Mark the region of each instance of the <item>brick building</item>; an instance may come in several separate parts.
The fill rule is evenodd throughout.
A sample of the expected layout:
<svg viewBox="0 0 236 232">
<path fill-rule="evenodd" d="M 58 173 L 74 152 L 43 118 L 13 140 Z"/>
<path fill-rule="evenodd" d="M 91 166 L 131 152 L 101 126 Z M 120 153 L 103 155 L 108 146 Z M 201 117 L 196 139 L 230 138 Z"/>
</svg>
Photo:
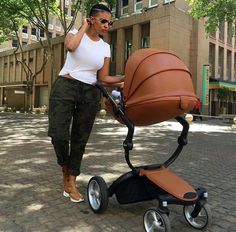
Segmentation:
<svg viewBox="0 0 236 232">
<path fill-rule="evenodd" d="M 236 52 L 235 37 L 232 36 L 232 24 L 223 23 L 214 35 L 207 35 L 204 28 L 204 20 L 195 20 L 188 14 L 189 6 L 184 0 L 136 0 L 132 1 L 122 0 L 118 0 L 115 12 L 116 20 L 110 34 L 109 39 L 112 50 L 112 62 L 111 69 L 112 73 L 123 73 L 125 63 L 130 54 L 137 49 L 148 47 L 164 49 L 172 51 L 180 57 L 189 68 L 192 74 L 194 86 L 197 96 L 201 99 L 204 113 L 212 115 L 217 115 L 221 113 L 221 107 L 224 106 L 226 113 L 236 114 Z M 218 98 L 218 89 L 226 86 L 230 91 L 227 102 L 221 102 Z"/>
</svg>

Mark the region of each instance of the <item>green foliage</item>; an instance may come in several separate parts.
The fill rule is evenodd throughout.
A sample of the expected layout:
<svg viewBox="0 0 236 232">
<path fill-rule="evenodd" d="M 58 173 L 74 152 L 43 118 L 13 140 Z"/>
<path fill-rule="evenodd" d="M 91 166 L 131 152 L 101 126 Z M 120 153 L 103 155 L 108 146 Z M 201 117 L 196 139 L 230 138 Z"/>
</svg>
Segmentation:
<svg viewBox="0 0 236 232">
<path fill-rule="evenodd" d="M 0 23 L 0 44 L 3 42 L 13 38 L 15 36 L 15 32 L 19 26 L 22 20 L 19 16 L 17 16 L 15 12 L 17 12 L 21 6 L 19 3 L 20 2 L 15 2 L 11 0 L 9 1 L 9 5 L 8 4 L 7 6 L 5 0 L 1 0 L 3 1 L 0 1 L 0 10 L 2 13 L 1 12 Z M 9 6 L 11 3 L 12 5 L 11 9 Z"/>
<path fill-rule="evenodd" d="M 1 40 L 7 40 L 12 39 L 13 33 L 11 32 L 15 32 L 15 37 L 17 36 L 16 34 L 20 26 L 27 22 L 32 24 L 41 29 L 44 29 L 47 24 L 48 20 L 49 9 L 55 4 L 56 0 L 51 0 L 47 1 L 43 0 L 0 0 L 0 11 L 2 12 L 0 22 L 0 29 L 3 33 L 1 36 Z"/>
<path fill-rule="evenodd" d="M 228 99 L 230 95 L 230 89 L 226 87 L 221 87 L 223 88 L 219 88 L 218 91 L 218 95 L 217 95 L 219 100 L 224 101 L 228 100 Z"/>
<path fill-rule="evenodd" d="M 0 0 L 0 10 L 1 14 L 0 21 L 0 44 L 7 40 L 16 39 L 18 40 L 18 45 L 17 49 L 14 49 L 14 53 L 17 63 L 21 65 L 26 76 L 26 81 L 27 85 L 26 89 L 27 93 L 27 96 L 31 96 L 35 78 L 42 72 L 47 62 L 49 57 L 51 58 L 51 76 L 55 76 L 55 56 L 53 48 L 49 31 L 49 25 L 50 15 L 55 15 L 59 19 L 64 30 L 65 35 L 71 27 L 75 20 L 82 1 L 83 0 L 74 0 L 73 3 L 74 16 L 72 19 L 70 24 L 68 26 L 68 21 L 66 13 L 66 0 Z M 19 48 L 22 53 L 23 49 L 18 35 L 18 31 L 22 25 L 28 25 L 28 24 L 45 32 L 46 36 L 46 40 L 42 41 L 38 32 L 38 41 L 40 42 L 43 52 L 41 65 L 36 70 L 32 67 L 30 65 L 27 57 L 24 57 L 24 52 L 20 58 L 15 54 L 19 51 Z"/>
<path fill-rule="evenodd" d="M 30 24 L 37 28 L 41 29 L 48 33 L 49 17 L 50 14 L 57 15 L 64 29 L 65 33 L 67 33 L 67 27 L 72 26 L 67 24 L 67 17 L 65 13 L 65 0 L 59 0 L 61 1 L 55 0 L 0 0 L 0 10 L 1 14 L 0 23 L 0 43 L 7 40 L 12 39 L 12 32 L 17 32 L 20 26 L 25 23 Z M 75 11 L 75 18 L 80 7 L 82 0 L 73 0 L 73 8 Z M 5 29 L 11 31 L 11 33 L 7 33 Z M 76 20 L 73 18 L 72 23 Z"/>
<path fill-rule="evenodd" d="M 188 0 L 189 3 L 191 7 L 190 13 L 194 18 L 198 19 L 202 18 L 206 18 L 206 31 L 209 32 L 215 32 L 219 26 L 221 22 L 230 22 L 234 24 L 236 21 L 236 1 L 234 0 Z"/>
</svg>

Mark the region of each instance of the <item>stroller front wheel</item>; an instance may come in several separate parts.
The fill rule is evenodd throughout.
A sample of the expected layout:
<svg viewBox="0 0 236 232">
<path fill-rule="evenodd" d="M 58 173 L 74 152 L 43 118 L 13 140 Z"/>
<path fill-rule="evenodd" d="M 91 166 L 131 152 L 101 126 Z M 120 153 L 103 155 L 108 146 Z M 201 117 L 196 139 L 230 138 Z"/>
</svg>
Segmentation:
<svg viewBox="0 0 236 232">
<path fill-rule="evenodd" d="M 167 215 L 167 214 L 161 212 L 156 208 L 154 207 L 150 207 L 145 213 L 143 218 L 143 222 L 144 228 L 146 232 L 171 232 L 171 226 L 169 218 Z"/>
<path fill-rule="evenodd" d="M 87 193 L 89 204 L 94 213 L 100 213 L 104 212 L 107 208 L 109 200 L 108 197 L 108 189 L 106 184 L 103 178 L 99 176 L 95 176 L 91 178 L 88 184 L 87 191 Z"/>
<path fill-rule="evenodd" d="M 203 229 L 204 229 L 210 225 L 212 220 L 212 215 L 210 207 L 208 203 L 206 203 L 202 205 L 197 216 L 195 217 L 192 216 L 192 214 L 196 206 L 196 204 L 189 206 L 184 206 L 183 210 L 184 216 L 189 225 L 196 229 L 202 230 Z"/>
</svg>

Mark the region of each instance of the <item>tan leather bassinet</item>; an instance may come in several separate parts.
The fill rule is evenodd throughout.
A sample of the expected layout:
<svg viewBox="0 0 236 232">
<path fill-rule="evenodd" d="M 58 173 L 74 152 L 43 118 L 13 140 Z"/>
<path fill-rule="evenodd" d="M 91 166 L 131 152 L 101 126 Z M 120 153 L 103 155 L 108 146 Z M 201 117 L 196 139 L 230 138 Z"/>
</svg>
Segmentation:
<svg viewBox="0 0 236 232">
<path fill-rule="evenodd" d="M 125 79 L 123 92 L 125 108 L 124 109 L 124 113 L 133 124 L 137 126 L 141 126 L 154 124 L 171 119 L 190 111 L 196 103 L 196 98 L 194 91 L 190 72 L 183 62 L 174 54 L 168 51 L 148 48 L 150 49 L 142 49 L 138 50 L 131 55 L 128 60 L 125 69 Z M 114 115 L 113 109 L 111 106 L 107 109 Z"/>
</svg>

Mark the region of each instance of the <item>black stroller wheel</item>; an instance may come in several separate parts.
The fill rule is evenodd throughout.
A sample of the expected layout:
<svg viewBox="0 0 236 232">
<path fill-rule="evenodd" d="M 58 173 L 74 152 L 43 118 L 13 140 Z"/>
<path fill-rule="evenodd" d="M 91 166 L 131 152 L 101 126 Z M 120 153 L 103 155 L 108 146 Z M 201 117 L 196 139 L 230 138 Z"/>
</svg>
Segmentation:
<svg viewBox="0 0 236 232">
<path fill-rule="evenodd" d="M 192 217 L 192 213 L 195 207 L 195 203 L 194 205 L 186 206 L 184 206 L 183 210 L 184 216 L 189 225 L 194 228 L 197 229 L 201 230 L 204 229 L 210 225 L 212 221 L 212 215 L 211 210 L 209 204 L 205 203 L 201 208 L 201 209 L 197 216 L 196 217 Z"/>
<path fill-rule="evenodd" d="M 88 184 L 87 191 L 87 193 L 89 204 L 94 213 L 100 213 L 104 212 L 107 208 L 109 200 L 108 197 L 108 189 L 106 184 L 103 178 L 99 176 L 95 176 L 91 178 Z"/>
<path fill-rule="evenodd" d="M 161 212 L 156 208 L 154 207 L 150 207 L 145 213 L 143 218 L 143 222 L 144 228 L 146 232 L 171 232 L 171 227 L 169 217 L 165 214 Z"/>
</svg>

